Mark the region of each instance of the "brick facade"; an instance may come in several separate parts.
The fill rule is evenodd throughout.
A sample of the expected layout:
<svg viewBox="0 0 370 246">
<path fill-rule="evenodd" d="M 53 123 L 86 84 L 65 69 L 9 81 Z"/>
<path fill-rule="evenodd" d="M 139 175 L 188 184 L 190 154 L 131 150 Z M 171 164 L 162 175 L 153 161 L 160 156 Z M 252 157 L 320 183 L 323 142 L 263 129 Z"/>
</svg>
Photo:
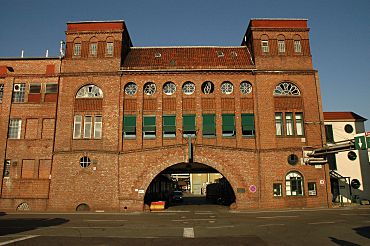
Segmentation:
<svg viewBox="0 0 370 246">
<path fill-rule="evenodd" d="M 100 22 L 75 22 L 67 24 L 66 39 L 66 54 L 64 58 L 0 59 L 0 84 L 4 84 L 2 103 L 0 105 L 0 160 L 9 161 L 11 169 L 7 178 L 2 170 L 0 209 L 9 210 L 24 208 L 21 204 L 26 202 L 30 210 L 53 211 L 74 211 L 79 204 L 87 204 L 92 210 L 117 211 L 143 211 L 145 194 L 138 191 L 147 189 L 154 178 L 165 169 L 188 160 L 188 140 L 182 137 L 182 115 L 195 115 L 197 136 L 193 141 L 194 148 L 193 161 L 207 165 L 217 170 L 230 182 L 236 197 L 236 203 L 233 208 L 244 209 L 298 207 L 329 207 L 329 185 L 326 167 L 318 168 L 301 164 L 300 160 L 295 165 L 288 164 L 288 156 L 294 154 L 301 159 L 303 146 L 323 146 L 323 121 L 320 90 L 317 71 L 313 69 L 309 46 L 307 20 L 293 20 L 256 19 L 251 20 L 241 46 L 225 47 L 133 47 L 124 21 Z M 303 114 L 303 133 L 290 136 L 276 136 L 275 112 L 294 116 Z M 286 175 L 292 171 L 301 174 L 303 195 L 291 196 L 286 193 Z M 203 137 L 202 114 L 215 114 L 216 136 Z M 176 136 L 172 138 L 163 137 L 163 115 L 176 115 Z M 222 136 L 222 114 L 233 114 L 235 118 L 235 135 L 231 137 Z M 300 95 L 273 95 L 276 86 L 283 81 L 299 87 Z M 123 137 L 124 116 L 136 116 L 136 136 L 132 138 Z M 253 114 L 255 135 L 242 137 L 242 114 Z M 144 138 L 142 127 L 144 116 L 155 116 L 155 138 Z M 7 138 L 10 119 L 21 119 L 21 129 L 19 139 Z M 14 84 L 25 83 L 25 102 L 11 102 L 15 91 Z M 98 86 L 102 91 L 91 98 L 79 97 L 81 87 Z M 90 126 L 93 130 L 90 136 L 76 137 L 76 116 L 81 118 L 81 128 L 86 130 Z M 173 82 L 177 89 L 171 96 L 164 93 L 162 89 L 166 82 Z M 189 81 L 195 84 L 195 92 L 187 96 L 182 90 L 184 83 Z M 233 92 L 226 94 L 220 90 L 225 80 L 233 84 Z M 213 93 L 203 94 L 202 87 L 205 81 L 213 82 Z M 124 92 L 128 83 L 135 83 L 138 91 L 131 96 Z M 247 81 L 252 87 L 252 92 L 243 94 L 239 88 L 241 83 Z M 149 81 L 156 85 L 155 94 L 147 95 L 144 88 Z M 58 83 L 58 93 L 46 93 L 47 83 Z M 273 196 L 273 183 L 282 184 L 282 196 Z M 30 93 L 29 86 L 35 83 L 41 83 L 41 93 Z M 309 197 L 308 182 L 316 182 L 316 195 Z M 79 165 L 82 157 L 90 157 L 90 165 L 84 169 Z M 96 135 L 97 123 L 100 116 L 102 120 L 102 135 Z M 261 41 L 268 41 L 268 52 L 262 52 Z M 284 52 L 278 52 L 278 40 L 280 45 L 284 39 Z M 298 127 L 298 121 L 295 117 L 292 124 Z M 256 186 L 256 191 L 250 191 L 250 186 Z"/>
</svg>

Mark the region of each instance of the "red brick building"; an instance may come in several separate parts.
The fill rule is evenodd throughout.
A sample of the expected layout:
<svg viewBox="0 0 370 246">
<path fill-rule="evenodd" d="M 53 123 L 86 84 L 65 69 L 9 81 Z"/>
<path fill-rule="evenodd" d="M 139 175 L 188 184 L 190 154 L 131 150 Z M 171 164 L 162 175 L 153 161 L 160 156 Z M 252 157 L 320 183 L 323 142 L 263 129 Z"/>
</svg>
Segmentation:
<svg viewBox="0 0 370 246">
<path fill-rule="evenodd" d="M 219 171 L 229 182 L 235 194 L 235 209 L 302 207 L 328 207 L 330 190 L 326 168 L 302 165 L 302 147 L 323 145 L 323 121 L 318 73 L 312 66 L 307 19 L 252 19 L 240 46 L 184 47 L 133 47 L 124 21 L 92 22 L 73 22 L 67 24 L 65 57 L 59 58 L 0 58 L 0 160 L 3 160 L 0 205 L 1 210 L 28 209 L 32 210 L 73 211 L 79 206 L 88 206 L 91 210 L 118 211 L 143 210 L 145 192 L 154 178 L 164 170 L 204 167 Z M 189 151 L 188 141 L 190 135 L 193 151 Z"/>
</svg>

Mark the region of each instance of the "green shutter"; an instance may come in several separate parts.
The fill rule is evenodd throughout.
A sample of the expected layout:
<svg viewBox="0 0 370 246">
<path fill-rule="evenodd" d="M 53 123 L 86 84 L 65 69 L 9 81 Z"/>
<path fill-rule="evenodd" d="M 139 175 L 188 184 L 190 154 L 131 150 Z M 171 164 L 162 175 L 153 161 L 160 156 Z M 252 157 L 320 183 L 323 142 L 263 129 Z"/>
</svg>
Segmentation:
<svg viewBox="0 0 370 246">
<path fill-rule="evenodd" d="M 195 128 L 195 115 L 183 115 L 183 131 L 193 131 L 197 130 Z"/>
<path fill-rule="evenodd" d="M 163 130 L 165 133 L 168 132 L 176 132 L 176 116 L 174 115 L 170 115 L 172 116 L 163 116 Z"/>
<path fill-rule="evenodd" d="M 235 131 L 235 119 L 234 114 L 223 114 L 222 117 L 222 131 Z"/>
<path fill-rule="evenodd" d="M 252 114 L 242 114 L 242 130 L 245 131 L 250 130 L 254 130 L 254 115 Z"/>
<path fill-rule="evenodd" d="M 203 114 L 203 135 L 215 135 L 216 131 L 215 118 L 215 114 Z"/>
<path fill-rule="evenodd" d="M 123 126 L 124 132 L 135 132 L 136 130 L 136 116 L 134 115 L 126 115 L 128 116 L 124 116 L 124 128 Z"/>
<path fill-rule="evenodd" d="M 156 117 L 154 116 L 144 116 L 143 121 L 143 131 L 155 131 L 156 129 Z"/>
</svg>

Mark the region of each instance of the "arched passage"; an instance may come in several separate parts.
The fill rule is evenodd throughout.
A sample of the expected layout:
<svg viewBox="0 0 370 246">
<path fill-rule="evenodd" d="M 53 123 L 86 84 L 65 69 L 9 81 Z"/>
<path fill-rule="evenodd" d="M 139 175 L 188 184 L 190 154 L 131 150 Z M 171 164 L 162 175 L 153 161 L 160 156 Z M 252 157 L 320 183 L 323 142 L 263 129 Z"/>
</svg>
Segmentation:
<svg viewBox="0 0 370 246">
<path fill-rule="evenodd" d="M 196 162 L 192 163 L 188 163 L 182 162 L 169 166 L 156 175 L 147 188 L 144 199 L 144 203 L 148 205 L 152 202 L 161 201 L 165 201 L 168 206 L 171 206 L 181 204 L 216 204 L 228 206 L 235 202 L 236 199 L 234 191 L 230 183 L 224 175 L 214 168 L 205 164 Z"/>
</svg>

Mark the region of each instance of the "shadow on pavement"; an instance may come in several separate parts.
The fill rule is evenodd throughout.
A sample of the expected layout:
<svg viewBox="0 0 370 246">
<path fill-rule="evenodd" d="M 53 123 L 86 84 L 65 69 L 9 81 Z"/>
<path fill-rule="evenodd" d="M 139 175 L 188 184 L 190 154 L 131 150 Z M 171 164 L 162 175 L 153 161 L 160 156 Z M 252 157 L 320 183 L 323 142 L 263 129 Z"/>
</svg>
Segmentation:
<svg viewBox="0 0 370 246">
<path fill-rule="evenodd" d="M 338 239 L 333 237 L 329 237 L 329 240 L 330 238 L 332 242 L 338 245 L 343 246 L 360 246 L 362 245 L 357 244 L 347 241 Z"/>
<path fill-rule="evenodd" d="M 42 227 L 47 227 L 59 225 L 67 222 L 70 221 L 65 219 L 59 218 L 36 218 L 32 219 L 1 219 L 0 222 L 0 236 L 1 236 L 23 232 L 36 229 Z"/>
<path fill-rule="evenodd" d="M 352 229 L 355 230 L 357 234 L 358 234 L 366 238 L 370 239 L 370 226 L 366 226 L 368 227 L 360 227 Z"/>
</svg>

